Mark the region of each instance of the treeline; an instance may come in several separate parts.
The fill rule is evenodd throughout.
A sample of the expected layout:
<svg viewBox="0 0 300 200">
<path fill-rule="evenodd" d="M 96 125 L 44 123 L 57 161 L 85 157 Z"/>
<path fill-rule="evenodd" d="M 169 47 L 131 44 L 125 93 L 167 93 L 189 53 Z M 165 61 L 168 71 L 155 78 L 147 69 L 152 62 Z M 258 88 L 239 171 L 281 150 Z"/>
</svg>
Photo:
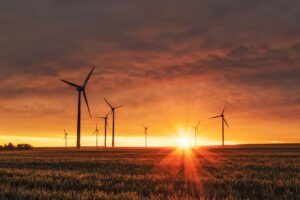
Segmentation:
<svg viewBox="0 0 300 200">
<path fill-rule="evenodd" d="M 28 150 L 33 148 L 33 146 L 29 144 L 18 144 L 15 146 L 14 144 L 10 143 L 6 144 L 4 146 L 0 145 L 0 150 Z"/>
</svg>

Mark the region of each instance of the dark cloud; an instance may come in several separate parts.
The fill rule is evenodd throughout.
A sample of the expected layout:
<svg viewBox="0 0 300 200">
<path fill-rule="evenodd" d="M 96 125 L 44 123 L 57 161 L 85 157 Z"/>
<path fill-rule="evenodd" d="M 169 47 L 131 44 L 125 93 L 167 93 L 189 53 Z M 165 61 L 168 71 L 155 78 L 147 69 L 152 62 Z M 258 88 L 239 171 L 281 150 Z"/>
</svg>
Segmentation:
<svg viewBox="0 0 300 200">
<path fill-rule="evenodd" d="M 10 68 L 2 71 L 11 72 L 23 71 L 32 73 L 51 69 L 56 71 L 61 69 L 52 64 L 58 64 L 64 59 L 75 64 L 78 60 L 73 57 L 80 55 L 83 48 L 90 48 L 91 54 L 114 53 L 119 50 L 130 51 L 139 54 L 147 52 L 158 52 L 164 51 L 188 53 L 192 50 L 200 50 L 229 49 L 240 44 L 282 42 L 298 38 L 300 31 L 297 21 L 299 17 L 298 9 L 300 5 L 298 1 L 272 1 L 249 1 L 243 2 L 232 0 L 227 2 L 213 1 L 208 2 L 192 1 L 153 1 L 149 2 L 131 1 L 95 1 L 83 2 L 75 1 L 71 2 L 67 1 L 42 1 L 38 2 L 32 1 L 25 2 L 9 1 L 1 1 L 1 44 L 0 59 L 2 68 Z M 101 48 L 92 49 L 91 43 L 107 43 L 108 45 Z M 61 68 L 73 68 L 74 64 L 61 66 Z"/>
<path fill-rule="evenodd" d="M 299 99 L 299 95 L 295 94 L 296 88 L 299 84 L 300 66 L 300 26 L 298 25 L 300 2 L 295 0 L 287 1 L 278 0 L 270 1 L 249 0 L 245 1 L 234 0 L 224 1 L 214 0 L 205 2 L 193 0 L 187 1 L 140 1 L 136 0 L 130 1 L 66 1 L 28 1 L 24 2 L 4 0 L 0 2 L 0 90 L 2 99 L 11 99 L 33 95 L 43 96 L 61 94 L 67 90 L 57 79 L 64 78 L 79 82 L 93 64 L 97 66 L 90 89 L 95 92 L 110 93 L 136 89 L 142 94 L 146 93 L 142 88 L 157 82 L 168 85 L 169 81 L 178 80 L 188 82 L 195 79 L 209 83 L 219 83 L 225 85 L 239 85 L 239 91 L 251 86 L 259 90 L 277 90 L 281 95 L 294 94 L 293 99 Z M 22 82 L 18 81 L 21 76 L 25 77 Z M 293 101 L 294 106 L 298 106 L 299 102 Z"/>
</svg>

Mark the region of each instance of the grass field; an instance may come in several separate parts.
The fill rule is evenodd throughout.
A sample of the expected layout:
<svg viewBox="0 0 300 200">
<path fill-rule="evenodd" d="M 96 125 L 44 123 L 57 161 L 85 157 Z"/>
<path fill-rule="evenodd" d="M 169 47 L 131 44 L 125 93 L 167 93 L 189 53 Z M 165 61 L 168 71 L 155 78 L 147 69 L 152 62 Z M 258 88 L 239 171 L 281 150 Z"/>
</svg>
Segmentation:
<svg viewBox="0 0 300 200">
<path fill-rule="evenodd" d="M 0 152 L 0 199 L 139 199 L 241 199 L 300 199 L 300 145 L 291 146 L 261 145 L 259 146 L 236 146 L 223 149 L 215 147 L 192 149 L 160 148 L 122 148 L 92 149 L 88 148 L 78 151 L 74 149 L 52 148 L 43 148 L 26 151 L 10 151 Z"/>
</svg>

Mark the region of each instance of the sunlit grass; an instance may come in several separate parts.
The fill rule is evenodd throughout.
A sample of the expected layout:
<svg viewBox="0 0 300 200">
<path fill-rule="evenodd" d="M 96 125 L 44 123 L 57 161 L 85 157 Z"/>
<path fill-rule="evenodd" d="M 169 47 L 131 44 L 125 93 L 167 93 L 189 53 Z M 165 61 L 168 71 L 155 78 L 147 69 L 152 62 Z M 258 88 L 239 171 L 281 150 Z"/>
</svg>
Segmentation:
<svg viewBox="0 0 300 200">
<path fill-rule="evenodd" d="M 129 148 L 122 149 L 90 150 L 77 151 L 73 150 L 49 150 L 21 152 L 0 152 L 0 199 L 136 199 L 270 199 L 298 199 L 300 188 L 299 176 L 300 172 L 300 152 L 288 151 L 284 152 L 276 151 L 247 151 L 219 149 L 189 148 L 150 148 L 146 149 L 140 148 L 135 149 Z"/>
</svg>

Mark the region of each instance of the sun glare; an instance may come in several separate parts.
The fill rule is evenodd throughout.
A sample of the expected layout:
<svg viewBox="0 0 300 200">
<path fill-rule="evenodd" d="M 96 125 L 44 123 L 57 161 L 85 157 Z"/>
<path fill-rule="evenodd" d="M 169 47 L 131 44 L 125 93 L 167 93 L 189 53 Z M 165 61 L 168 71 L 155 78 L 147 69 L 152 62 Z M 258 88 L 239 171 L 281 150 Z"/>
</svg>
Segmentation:
<svg viewBox="0 0 300 200">
<path fill-rule="evenodd" d="M 180 138 L 176 138 L 176 141 L 175 139 L 177 146 L 184 148 L 189 148 L 191 146 L 191 142 L 188 138 L 184 138 L 182 137 Z"/>
</svg>

